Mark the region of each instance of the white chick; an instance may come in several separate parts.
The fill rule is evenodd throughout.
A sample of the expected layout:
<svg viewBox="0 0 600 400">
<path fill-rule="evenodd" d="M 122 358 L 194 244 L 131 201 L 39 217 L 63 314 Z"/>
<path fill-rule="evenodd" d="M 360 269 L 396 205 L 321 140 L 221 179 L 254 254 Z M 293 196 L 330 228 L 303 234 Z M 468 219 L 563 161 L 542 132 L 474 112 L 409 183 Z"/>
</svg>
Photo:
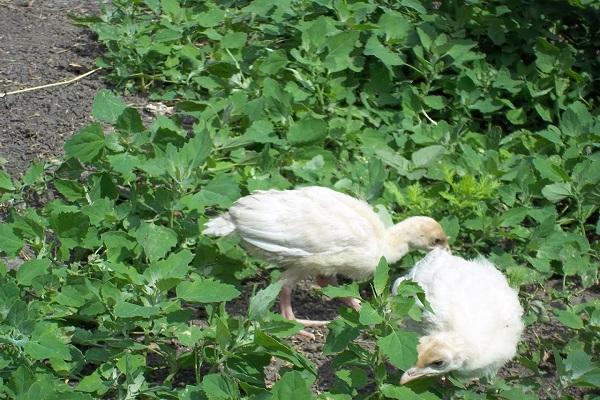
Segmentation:
<svg viewBox="0 0 600 400">
<path fill-rule="evenodd" d="M 334 284 L 337 273 L 358 280 L 367 279 L 372 275 L 382 255 L 391 263 L 396 262 L 413 248 L 430 249 L 436 247 L 447 247 L 447 238 L 441 226 L 433 218 L 419 216 L 409 218 L 387 229 L 368 203 L 324 187 L 311 186 L 292 190 L 278 190 L 258 191 L 236 201 L 226 213 L 209 221 L 202 233 L 214 236 L 224 236 L 236 233 L 241 237 L 243 246 L 252 254 L 284 267 L 281 279 L 284 285 L 280 294 L 280 308 L 283 316 L 309 326 L 324 325 L 330 321 L 320 321 L 296 319 L 291 304 L 291 289 L 305 277 L 316 276 L 320 285 Z M 360 309 L 360 302 L 353 298 L 342 299 L 356 309 Z"/>
<path fill-rule="evenodd" d="M 392 291 L 395 295 L 402 280 L 410 279 L 418 283 L 423 289 L 433 312 L 425 311 L 424 316 L 424 329 L 427 335 L 420 338 L 417 348 L 418 356 L 416 364 L 405 372 L 401 379 L 401 385 L 421 377 L 440 375 L 454 371 L 465 377 L 475 377 L 494 375 L 502 365 L 515 356 L 523 327 L 522 317 L 523 311 L 516 291 L 509 286 L 505 277 L 493 264 L 483 258 L 468 261 L 441 250 L 434 250 L 414 266 L 407 276 L 396 279 Z"/>
</svg>

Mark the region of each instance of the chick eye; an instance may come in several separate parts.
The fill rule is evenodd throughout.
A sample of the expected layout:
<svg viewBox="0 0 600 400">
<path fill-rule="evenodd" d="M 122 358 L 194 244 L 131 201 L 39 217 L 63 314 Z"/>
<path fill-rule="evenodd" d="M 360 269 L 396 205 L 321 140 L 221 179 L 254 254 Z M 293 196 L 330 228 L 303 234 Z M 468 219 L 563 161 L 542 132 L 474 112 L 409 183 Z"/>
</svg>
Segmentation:
<svg viewBox="0 0 600 400">
<path fill-rule="evenodd" d="M 437 360 L 429 364 L 429 366 L 435 369 L 439 369 L 443 367 L 445 363 L 444 362 L 443 360 Z"/>
<path fill-rule="evenodd" d="M 439 238 L 435 238 L 437 239 L 434 239 L 433 243 L 435 244 L 433 245 L 441 245 L 443 243 L 443 239 Z"/>
</svg>

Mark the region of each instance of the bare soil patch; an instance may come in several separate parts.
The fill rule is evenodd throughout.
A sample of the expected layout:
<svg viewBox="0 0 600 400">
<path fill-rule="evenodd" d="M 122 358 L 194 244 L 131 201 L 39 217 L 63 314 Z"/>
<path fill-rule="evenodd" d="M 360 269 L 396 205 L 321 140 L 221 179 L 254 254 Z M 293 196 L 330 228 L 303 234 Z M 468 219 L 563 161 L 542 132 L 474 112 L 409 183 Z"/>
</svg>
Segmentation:
<svg viewBox="0 0 600 400">
<path fill-rule="evenodd" d="M 98 10 L 95 2 L 80 0 L 0 0 L 0 93 L 57 82 L 76 77 L 95 67 L 94 60 L 101 52 L 99 44 L 95 42 L 90 32 L 72 25 L 68 13 L 88 14 Z M 8 172 L 16 176 L 22 173 L 32 160 L 47 160 L 61 155 L 64 141 L 71 135 L 89 123 L 92 100 L 96 92 L 105 86 L 100 71 L 73 84 L 7 96 L 0 98 L 0 157 L 7 160 L 5 167 Z"/>
</svg>

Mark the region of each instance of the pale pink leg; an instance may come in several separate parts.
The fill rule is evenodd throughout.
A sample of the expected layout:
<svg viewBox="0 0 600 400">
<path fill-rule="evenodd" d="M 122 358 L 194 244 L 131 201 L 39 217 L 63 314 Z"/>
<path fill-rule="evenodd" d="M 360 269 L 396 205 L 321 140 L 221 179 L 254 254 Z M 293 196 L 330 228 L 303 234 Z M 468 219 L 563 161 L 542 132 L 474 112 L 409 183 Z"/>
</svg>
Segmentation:
<svg viewBox="0 0 600 400">
<path fill-rule="evenodd" d="M 283 317 L 290 320 L 295 320 L 295 316 L 291 304 L 291 298 L 292 288 L 287 285 L 284 285 L 280 293 L 280 310 Z"/>
<path fill-rule="evenodd" d="M 333 286 L 337 285 L 337 280 L 335 276 L 316 276 L 316 280 L 320 287 L 324 287 L 328 285 L 332 285 Z M 340 300 L 349 306 L 359 312 L 361 308 L 361 303 L 358 299 L 350 297 L 339 298 Z"/>
<path fill-rule="evenodd" d="M 289 285 L 284 285 L 281 291 L 280 296 L 280 310 L 283 317 L 290 320 L 294 320 L 302 324 L 307 327 L 313 327 L 326 325 L 330 321 L 316 321 L 301 319 L 297 319 L 294 314 L 291 303 L 291 297 L 292 289 Z M 315 336 L 311 333 L 303 330 L 298 333 L 298 334 L 302 335 L 314 340 Z"/>
</svg>

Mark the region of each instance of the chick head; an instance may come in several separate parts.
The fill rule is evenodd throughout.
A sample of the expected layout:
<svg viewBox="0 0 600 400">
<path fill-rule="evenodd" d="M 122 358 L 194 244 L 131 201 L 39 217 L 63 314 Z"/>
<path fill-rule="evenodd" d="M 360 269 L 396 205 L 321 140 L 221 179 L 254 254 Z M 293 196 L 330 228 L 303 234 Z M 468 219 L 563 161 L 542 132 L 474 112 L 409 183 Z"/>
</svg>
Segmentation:
<svg viewBox="0 0 600 400">
<path fill-rule="evenodd" d="M 415 216 L 407 219 L 402 223 L 410 224 L 411 228 L 411 236 L 409 239 L 409 245 L 413 248 L 427 250 L 432 250 L 436 248 L 441 248 L 445 250 L 449 250 L 448 243 L 448 238 L 440 224 L 435 219 L 424 216 Z"/>
<path fill-rule="evenodd" d="M 421 337 L 417 350 L 418 356 L 416 364 L 404 372 L 399 383 L 404 384 L 418 378 L 442 375 L 455 370 L 460 370 L 463 366 L 465 362 L 462 349 L 463 345 L 458 338 L 451 334 L 445 333 L 439 333 Z"/>
</svg>

